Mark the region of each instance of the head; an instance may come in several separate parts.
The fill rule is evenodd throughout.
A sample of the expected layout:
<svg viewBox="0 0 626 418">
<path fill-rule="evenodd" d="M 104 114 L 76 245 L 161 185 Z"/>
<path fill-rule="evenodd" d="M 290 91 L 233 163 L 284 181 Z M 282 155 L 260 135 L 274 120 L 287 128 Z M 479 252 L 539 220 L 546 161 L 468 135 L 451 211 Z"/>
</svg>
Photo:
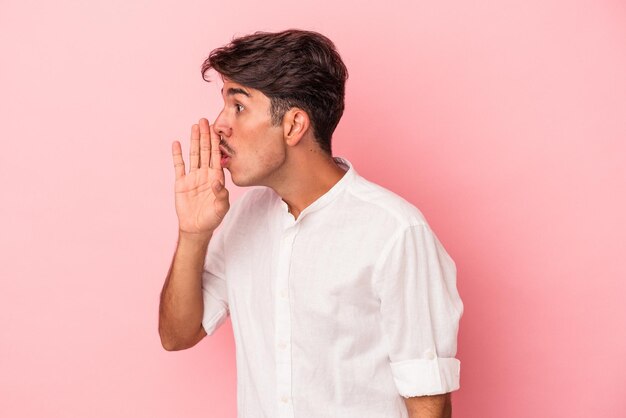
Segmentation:
<svg viewBox="0 0 626 418">
<path fill-rule="evenodd" d="M 213 50 L 202 66 L 202 77 L 208 82 L 207 73 L 211 68 L 221 75 L 224 82 L 222 93 L 224 100 L 224 108 L 215 121 L 214 128 L 222 137 L 226 153 L 232 156 L 225 161 L 225 167 L 230 169 L 234 184 L 243 185 L 264 184 L 264 176 L 270 175 L 284 163 L 291 148 L 306 140 L 321 153 L 332 156 L 331 141 L 332 135 L 344 111 L 345 82 L 348 76 L 347 70 L 334 45 L 328 38 L 316 32 L 293 29 L 275 33 L 259 32 L 232 40 L 230 44 Z"/>
</svg>

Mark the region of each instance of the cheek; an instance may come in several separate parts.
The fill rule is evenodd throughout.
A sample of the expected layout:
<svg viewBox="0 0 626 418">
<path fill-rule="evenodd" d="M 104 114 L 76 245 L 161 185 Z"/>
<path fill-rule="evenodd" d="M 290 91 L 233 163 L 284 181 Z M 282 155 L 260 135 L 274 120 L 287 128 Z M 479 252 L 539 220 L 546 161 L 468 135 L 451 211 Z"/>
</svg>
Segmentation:
<svg viewBox="0 0 626 418">
<path fill-rule="evenodd" d="M 254 155 L 260 165 L 267 167 L 273 167 L 283 162 L 286 156 L 286 151 L 282 142 L 282 136 L 280 137 L 265 132 L 263 140 L 259 141 L 255 144 Z"/>
<path fill-rule="evenodd" d="M 239 136 L 241 143 L 240 147 L 243 152 L 260 162 L 270 163 L 277 158 L 282 158 L 286 151 L 284 147 L 282 132 L 282 126 L 272 126 L 269 115 L 250 115 L 245 120 L 241 119 L 238 128 Z"/>
<path fill-rule="evenodd" d="M 270 162 L 278 158 L 283 158 L 285 151 L 280 142 L 275 140 L 271 141 L 267 140 L 269 141 L 259 142 L 255 150 L 255 155 L 262 160 L 266 162 Z"/>
</svg>

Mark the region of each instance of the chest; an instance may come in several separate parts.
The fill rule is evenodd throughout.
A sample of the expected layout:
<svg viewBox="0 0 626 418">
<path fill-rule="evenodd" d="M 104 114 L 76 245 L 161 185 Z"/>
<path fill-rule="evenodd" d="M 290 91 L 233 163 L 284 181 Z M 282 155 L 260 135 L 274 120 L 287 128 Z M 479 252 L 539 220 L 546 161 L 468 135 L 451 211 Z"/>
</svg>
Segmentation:
<svg viewBox="0 0 626 418">
<path fill-rule="evenodd" d="M 288 298 L 291 304 L 301 309 L 322 310 L 330 313 L 339 308 L 358 311 L 376 305 L 376 298 L 372 289 L 372 271 L 384 244 L 384 237 L 379 234 L 372 234 L 371 228 L 359 223 L 339 223 L 329 225 L 327 221 L 322 228 L 302 223 L 287 228 L 269 224 L 250 227 L 228 246 L 225 253 L 226 276 L 230 292 L 237 294 L 237 299 L 250 305 L 271 306 L 278 297 Z"/>
</svg>

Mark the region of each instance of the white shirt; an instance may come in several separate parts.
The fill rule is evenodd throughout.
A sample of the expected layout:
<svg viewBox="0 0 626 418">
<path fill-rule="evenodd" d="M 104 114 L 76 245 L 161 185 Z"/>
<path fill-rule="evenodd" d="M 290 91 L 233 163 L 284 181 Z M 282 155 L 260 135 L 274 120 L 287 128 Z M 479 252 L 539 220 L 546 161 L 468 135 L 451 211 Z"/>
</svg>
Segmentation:
<svg viewBox="0 0 626 418">
<path fill-rule="evenodd" d="M 393 193 L 360 177 L 347 160 L 335 158 L 348 171 L 330 190 L 302 211 L 296 221 L 285 203 L 271 188 L 253 188 L 234 203 L 209 244 L 202 281 L 204 306 L 203 327 L 210 336 L 230 314 L 236 346 L 238 418 L 407 418 L 408 414 L 402 397 L 447 393 L 459 388 L 460 361 L 456 358 L 458 325 L 463 311 L 463 305 L 456 288 L 456 266 L 417 208 Z"/>
</svg>

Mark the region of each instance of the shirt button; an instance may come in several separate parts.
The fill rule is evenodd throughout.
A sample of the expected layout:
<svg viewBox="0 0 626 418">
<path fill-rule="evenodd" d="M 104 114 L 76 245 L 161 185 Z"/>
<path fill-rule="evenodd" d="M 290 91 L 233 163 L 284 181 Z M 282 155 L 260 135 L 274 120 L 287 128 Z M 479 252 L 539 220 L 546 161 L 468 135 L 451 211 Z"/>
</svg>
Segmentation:
<svg viewBox="0 0 626 418">
<path fill-rule="evenodd" d="M 281 402 L 286 403 L 288 402 L 289 398 L 287 396 L 283 395 L 281 398 Z"/>
<path fill-rule="evenodd" d="M 285 290 L 281 290 L 280 293 L 281 298 L 286 299 L 287 297 L 287 291 Z"/>
<path fill-rule="evenodd" d="M 434 360 L 436 357 L 435 353 L 431 350 L 428 350 L 427 354 L 426 352 L 426 358 L 430 360 Z"/>
<path fill-rule="evenodd" d="M 281 342 L 278 344 L 279 348 L 284 349 L 288 346 L 287 345 L 285 342 Z"/>
</svg>

